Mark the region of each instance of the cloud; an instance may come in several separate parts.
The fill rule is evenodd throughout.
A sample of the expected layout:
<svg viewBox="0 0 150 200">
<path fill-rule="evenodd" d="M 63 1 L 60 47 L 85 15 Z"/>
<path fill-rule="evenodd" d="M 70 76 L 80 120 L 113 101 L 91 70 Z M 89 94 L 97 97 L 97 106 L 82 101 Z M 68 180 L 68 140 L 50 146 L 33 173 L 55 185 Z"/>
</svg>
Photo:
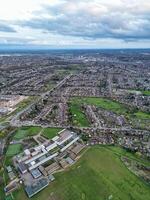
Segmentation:
<svg viewBox="0 0 150 200">
<path fill-rule="evenodd" d="M 136 0 L 112 0 L 108 1 L 104 0 L 39 0 L 27 0 L 22 3 L 18 0 L 14 0 L 9 11 L 7 8 L 7 4 L 9 0 L 5 0 L 3 5 L 0 2 L 0 34 L 1 40 L 8 44 L 11 43 L 28 44 L 32 44 L 69 46 L 86 46 L 90 47 L 92 46 L 97 47 L 105 46 L 109 47 L 109 45 L 114 46 L 118 44 L 118 46 L 124 47 L 132 45 L 137 46 L 141 44 L 144 47 L 150 45 L 150 1 Z"/>
<path fill-rule="evenodd" d="M 7 25 L 4 24 L 0 22 L 0 32 L 8 32 L 13 33 L 11 32 L 16 32 L 15 29 L 14 30 L 11 26 Z"/>
<path fill-rule="evenodd" d="M 68 0 L 58 5 L 50 6 L 44 6 L 43 10 L 39 11 L 38 17 L 36 16 L 30 20 L 21 22 L 21 26 L 27 26 L 36 29 L 45 30 L 51 33 L 57 34 L 61 34 L 67 36 L 72 36 L 92 39 L 103 38 L 114 38 L 119 39 L 128 40 L 150 39 L 150 17 L 148 14 L 150 11 L 150 3 L 144 3 L 140 0 L 131 0 L 130 2 L 127 0 L 112 0 L 106 3 L 106 1 L 102 0 L 89 1 L 85 0 L 79 1 Z"/>
</svg>

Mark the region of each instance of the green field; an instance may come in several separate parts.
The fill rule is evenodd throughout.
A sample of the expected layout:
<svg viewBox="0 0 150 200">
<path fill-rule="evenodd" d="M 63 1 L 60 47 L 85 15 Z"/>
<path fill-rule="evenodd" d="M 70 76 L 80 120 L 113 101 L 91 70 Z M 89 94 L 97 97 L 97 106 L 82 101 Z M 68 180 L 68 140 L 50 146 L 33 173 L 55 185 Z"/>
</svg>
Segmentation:
<svg viewBox="0 0 150 200">
<path fill-rule="evenodd" d="M 72 116 L 71 123 L 76 126 L 84 127 L 88 127 L 89 125 L 89 123 L 84 112 L 83 112 L 81 108 L 81 104 L 77 101 L 78 102 L 74 101 L 73 101 L 69 102 L 69 104 L 70 112 Z"/>
<path fill-rule="evenodd" d="M 150 96 L 150 90 L 144 90 L 146 91 L 141 91 L 143 95 L 148 96 Z"/>
<path fill-rule="evenodd" d="M 138 92 L 143 95 L 146 96 L 150 96 L 150 90 L 141 90 L 131 89 L 126 90 L 130 93 L 134 93 L 134 95 L 137 91 Z"/>
<path fill-rule="evenodd" d="M 125 114 L 126 113 L 128 109 L 122 104 L 108 99 L 103 98 L 89 97 L 87 98 L 83 98 L 81 101 L 81 103 L 86 103 L 90 105 L 94 105 L 101 108 L 115 112 L 119 114 L 123 114 L 123 113 Z"/>
<path fill-rule="evenodd" d="M 42 129 L 41 127 L 37 126 L 29 126 L 25 127 L 22 127 L 22 130 L 25 130 L 29 133 L 26 135 L 30 136 L 33 136 L 38 134 Z"/>
<path fill-rule="evenodd" d="M 28 136 L 32 136 L 36 135 L 41 132 L 43 136 L 44 136 L 49 139 L 50 139 L 56 136 L 58 132 L 59 132 L 63 129 L 61 128 L 45 128 L 34 126 L 28 126 L 24 127 L 18 128 L 13 138 L 14 140 L 18 140 L 26 138 Z"/>
<path fill-rule="evenodd" d="M 6 156 L 13 156 L 21 152 L 22 149 L 21 146 L 22 148 L 21 144 L 11 144 L 11 146 L 10 144 L 6 153 Z"/>
<path fill-rule="evenodd" d="M 25 137 L 29 136 L 33 136 L 38 134 L 42 129 L 41 127 L 33 126 L 28 126 L 30 127 L 27 126 L 25 127 L 18 128 L 15 134 L 13 139 L 16 140 L 24 139 Z"/>
<path fill-rule="evenodd" d="M 94 105 L 101 108 L 112 111 L 119 114 L 127 114 L 128 109 L 122 104 L 119 103 L 108 99 L 102 98 L 93 97 L 89 97 L 83 98 L 75 97 L 71 99 L 69 103 L 70 112 L 72 117 L 72 124 L 77 126 L 84 127 L 88 127 L 89 125 L 89 123 L 84 112 L 82 110 L 82 105 L 86 104 L 90 105 Z"/>
<path fill-rule="evenodd" d="M 59 132 L 63 129 L 60 128 L 47 128 L 43 129 L 42 135 L 49 139 L 51 139 L 57 135 L 58 133 Z"/>
<path fill-rule="evenodd" d="M 132 120 L 132 119 L 137 120 L 141 120 L 150 119 L 150 114 L 145 112 L 139 111 L 130 107 L 128 107 L 121 103 L 108 99 L 105 98 L 89 97 L 82 98 L 76 97 L 73 98 L 72 97 L 69 103 L 70 111 L 72 117 L 72 121 L 73 125 L 82 126 L 84 127 L 89 126 L 89 123 L 84 113 L 81 108 L 84 104 L 90 105 L 94 105 L 97 107 L 110 111 L 114 112 L 114 113 L 123 115 L 129 119 Z M 141 126 L 145 124 L 143 121 L 141 124 Z"/>
<path fill-rule="evenodd" d="M 111 151 L 115 154 L 120 157 L 123 156 L 127 157 L 131 159 L 141 163 L 147 166 L 150 166 L 150 161 L 146 159 L 141 157 L 136 153 L 131 153 L 131 152 L 119 147 L 120 146 L 107 146 L 107 149 Z"/>
<path fill-rule="evenodd" d="M 88 149 L 84 154 L 80 160 L 70 168 L 63 172 L 55 174 L 56 179 L 53 183 L 41 192 L 36 195 L 30 199 L 35 200 L 47 199 L 51 200 L 55 199 L 56 200 L 107 200 L 111 199 L 118 200 L 150 200 L 150 193 L 149 186 L 144 183 L 127 169 L 120 159 L 120 155 L 125 151 L 123 150 L 118 150 L 121 148 L 116 148 L 113 152 L 113 147 L 109 148 L 100 146 L 96 146 Z M 27 200 L 28 198 L 22 188 L 21 190 L 14 193 L 15 200 Z"/>
<path fill-rule="evenodd" d="M 19 129 L 16 131 L 16 133 L 13 139 L 16 140 L 24 139 L 26 137 L 27 133 L 27 131 Z"/>
<path fill-rule="evenodd" d="M 13 197 L 12 199 L 11 195 L 8 196 L 4 199 L 7 200 L 13 200 Z"/>
<path fill-rule="evenodd" d="M 135 113 L 135 116 L 139 119 L 150 119 L 150 114 L 148 113 L 146 113 L 139 111 Z"/>
</svg>

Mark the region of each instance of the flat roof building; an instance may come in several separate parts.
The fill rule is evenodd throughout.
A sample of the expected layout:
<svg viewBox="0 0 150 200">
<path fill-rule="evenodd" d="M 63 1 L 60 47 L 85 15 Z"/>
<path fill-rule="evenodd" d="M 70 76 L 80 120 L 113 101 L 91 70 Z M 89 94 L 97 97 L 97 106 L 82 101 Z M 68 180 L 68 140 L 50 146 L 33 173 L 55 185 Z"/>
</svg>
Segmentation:
<svg viewBox="0 0 150 200">
<path fill-rule="evenodd" d="M 11 166 L 7 166 L 6 169 L 8 173 L 12 172 L 12 167 Z"/>
<path fill-rule="evenodd" d="M 54 141 L 59 145 L 62 145 L 64 143 L 68 140 L 72 138 L 73 136 L 72 132 L 71 132 L 67 130 L 64 130 L 60 132 L 59 137 L 57 140 Z"/>
<path fill-rule="evenodd" d="M 43 161 L 38 162 L 34 165 L 30 167 L 29 168 L 30 172 L 33 168 L 34 169 L 38 167 L 46 162 L 50 160 L 58 155 L 58 153 L 56 153 L 54 154 L 49 156 L 42 160 Z"/>
<path fill-rule="evenodd" d="M 33 178 L 35 178 L 35 179 L 40 177 L 41 175 L 42 177 L 41 171 L 40 173 L 39 169 L 33 169 L 35 170 L 31 170 L 31 175 L 32 173 Z"/>
<path fill-rule="evenodd" d="M 79 138 L 78 136 L 75 138 L 69 143 L 60 150 L 60 152 L 63 152 L 64 151 L 77 141 Z"/>
<path fill-rule="evenodd" d="M 26 164 L 20 163 L 18 164 L 18 168 L 22 174 L 25 174 L 27 171 L 27 169 L 25 165 Z"/>
<path fill-rule="evenodd" d="M 36 181 L 35 183 L 31 185 L 27 185 L 25 188 L 25 190 L 29 198 L 30 198 L 39 192 L 43 189 L 48 186 L 49 182 L 47 178 L 41 178 L 41 179 Z"/>
</svg>

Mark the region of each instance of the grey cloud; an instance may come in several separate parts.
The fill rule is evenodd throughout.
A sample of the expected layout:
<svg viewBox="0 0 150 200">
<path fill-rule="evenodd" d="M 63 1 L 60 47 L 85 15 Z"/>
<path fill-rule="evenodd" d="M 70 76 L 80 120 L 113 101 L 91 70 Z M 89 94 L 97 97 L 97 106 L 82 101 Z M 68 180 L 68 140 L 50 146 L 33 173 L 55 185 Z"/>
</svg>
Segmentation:
<svg viewBox="0 0 150 200">
<path fill-rule="evenodd" d="M 1 45 L 2 43 L 6 45 L 9 44 L 13 44 L 11 45 L 16 44 L 21 45 L 26 44 L 30 44 L 28 43 L 32 42 L 32 39 L 21 38 L 19 37 L 13 37 L 13 39 L 10 35 L 10 37 L 1 37 L 0 35 L 0 41 Z"/>
<path fill-rule="evenodd" d="M 9 25 L 5 25 L 5 24 L 0 22 L 0 32 L 16 32 L 15 29 L 14 29 L 10 26 Z"/>
<path fill-rule="evenodd" d="M 144 39 L 150 39 L 150 18 L 147 13 L 147 9 L 144 13 L 144 7 L 141 11 L 139 7 L 135 13 L 134 7 L 126 5 L 117 7 L 113 6 L 112 7 L 104 5 L 102 5 L 108 9 L 103 12 L 103 10 L 98 13 L 92 13 L 92 8 L 93 8 L 91 3 L 89 4 L 90 1 L 66 1 L 66 2 L 56 6 L 44 7 L 41 13 L 45 13 L 53 16 L 53 18 L 48 18 L 40 17 L 40 12 L 38 18 L 36 17 L 32 20 L 21 22 L 20 25 L 30 27 L 34 29 L 38 29 L 45 30 L 50 32 L 68 36 L 72 36 L 86 38 L 94 39 L 99 38 L 111 38 L 122 39 L 126 41 Z M 74 4 L 69 4 L 71 2 Z M 70 5 L 70 7 L 66 6 Z"/>
</svg>

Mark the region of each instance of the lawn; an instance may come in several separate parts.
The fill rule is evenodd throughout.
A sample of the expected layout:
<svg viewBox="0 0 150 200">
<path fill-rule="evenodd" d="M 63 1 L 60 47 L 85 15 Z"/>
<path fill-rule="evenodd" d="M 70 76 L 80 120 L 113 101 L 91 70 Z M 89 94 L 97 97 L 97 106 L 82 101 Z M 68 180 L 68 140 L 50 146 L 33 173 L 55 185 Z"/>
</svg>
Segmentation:
<svg viewBox="0 0 150 200">
<path fill-rule="evenodd" d="M 128 109 L 122 104 L 108 99 L 102 98 L 92 97 L 88 97 L 84 98 L 74 97 L 73 99 L 72 97 L 69 103 L 70 112 L 72 117 L 72 124 L 78 126 L 83 127 L 87 127 L 89 126 L 89 122 L 83 110 L 82 111 L 82 106 L 83 104 L 94 105 L 101 108 L 112 111 L 119 114 L 127 114 Z"/>
<path fill-rule="evenodd" d="M 72 114 L 72 119 L 71 121 L 73 125 L 83 127 L 88 127 L 89 125 L 89 123 L 84 112 L 82 111 L 81 104 L 77 101 L 78 102 L 74 101 L 71 101 L 69 104 L 70 110 L 71 116 Z"/>
<path fill-rule="evenodd" d="M 148 96 L 150 96 L 150 90 L 146 90 L 144 91 L 145 90 L 141 91 L 143 95 Z"/>
<path fill-rule="evenodd" d="M 119 114 L 123 114 L 127 113 L 129 108 L 128 108 L 124 105 L 118 102 L 108 99 L 104 98 L 92 97 L 78 98 L 80 97 L 75 97 L 71 99 L 71 103 L 74 104 L 81 105 L 83 104 L 94 105 L 101 108 L 112 111 Z"/>
<path fill-rule="evenodd" d="M 94 147 L 88 149 L 88 150 L 77 163 L 70 168 L 63 172 L 55 173 L 56 180 L 52 183 L 44 190 L 33 197 L 32 200 L 50 199 L 61 200 L 106 200 L 110 199 L 119 200 L 150 200 L 150 193 L 149 186 L 144 183 L 127 169 L 120 159 L 120 156 L 105 147 L 99 146 Z M 20 191 L 14 193 L 15 200 L 27 200 L 28 198 L 22 188 Z"/>
<path fill-rule="evenodd" d="M 63 129 L 60 128 L 47 128 L 43 129 L 42 135 L 49 139 L 51 139 L 57 135 L 58 133 L 59 132 Z"/>
<path fill-rule="evenodd" d="M 22 145 L 20 144 L 11 144 L 11 146 L 10 144 L 6 153 L 6 156 L 13 156 L 21 152 L 22 148 L 21 149 Z"/>
<path fill-rule="evenodd" d="M 18 129 L 15 134 L 13 139 L 16 140 L 24 139 L 25 137 L 29 136 L 33 136 L 38 134 L 42 129 L 41 127 L 35 126 L 27 126 L 19 128 Z"/>
<path fill-rule="evenodd" d="M 89 98 L 84 98 L 83 101 L 84 102 L 88 104 L 94 105 L 101 108 L 115 112 L 119 114 L 122 114 L 127 112 L 127 108 L 122 104 L 108 99 L 103 98 L 87 97 Z"/>
<path fill-rule="evenodd" d="M 15 134 L 13 139 L 16 140 L 24 139 L 26 137 L 27 133 L 27 131 L 25 130 L 18 129 Z"/>
<path fill-rule="evenodd" d="M 148 113 L 146 113 L 139 111 L 135 113 L 135 116 L 139 119 L 149 119 L 150 121 L 150 114 Z"/>
<path fill-rule="evenodd" d="M 107 146 L 106 148 L 108 149 L 120 157 L 123 156 L 127 157 L 131 159 L 141 163 L 147 166 L 150 166 L 150 161 L 144 158 L 139 156 L 137 153 L 133 153 L 123 148 L 121 148 L 118 146 Z"/>
<path fill-rule="evenodd" d="M 145 112 L 139 111 L 135 110 L 137 109 L 130 108 L 119 102 L 104 98 L 90 97 L 81 98 L 77 97 L 73 97 L 75 98 L 71 98 L 69 105 L 70 105 L 70 109 L 72 116 L 74 125 L 83 126 L 88 126 L 89 124 L 85 115 L 81 109 L 81 107 L 83 104 L 94 105 L 97 107 L 110 111 L 111 111 L 117 114 L 121 114 L 131 120 L 133 119 L 137 121 L 139 121 L 139 119 L 143 120 L 147 119 L 148 121 L 150 118 L 150 114 Z M 141 125 L 142 127 L 142 124 Z"/>
<path fill-rule="evenodd" d="M 37 126 L 25 126 L 27 127 L 22 127 L 22 129 L 27 131 L 29 133 L 26 135 L 30 136 L 33 136 L 38 134 L 42 129 L 41 127 Z"/>
<path fill-rule="evenodd" d="M 144 95 L 145 96 L 150 96 L 150 90 L 139 90 L 129 89 L 128 91 L 132 93 L 136 93 L 137 92 Z"/>
<path fill-rule="evenodd" d="M 5 200 L 13 200 L 12 196 L 10 195 L 6 197 Z"/>
</svg>

